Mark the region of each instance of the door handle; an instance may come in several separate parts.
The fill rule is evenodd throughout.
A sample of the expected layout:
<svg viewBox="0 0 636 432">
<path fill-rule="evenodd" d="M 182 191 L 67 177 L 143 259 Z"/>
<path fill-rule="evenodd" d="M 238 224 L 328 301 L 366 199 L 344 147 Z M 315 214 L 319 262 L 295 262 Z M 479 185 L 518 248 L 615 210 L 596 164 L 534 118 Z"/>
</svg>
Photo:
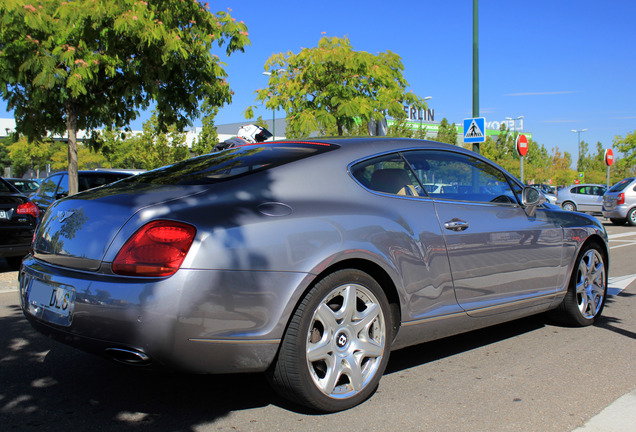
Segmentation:
<svg viewBox="0 0 636 432">
<path fill-rule="evenodd" d="M 444 227 L 449 230 L 454 231 L 462 231 L 466 230 L 469 226 L 468 222 L 462 220 L 460 219 L 454 218 L 449 221 L 445 223 L 444 222 Z"/>
</svg>

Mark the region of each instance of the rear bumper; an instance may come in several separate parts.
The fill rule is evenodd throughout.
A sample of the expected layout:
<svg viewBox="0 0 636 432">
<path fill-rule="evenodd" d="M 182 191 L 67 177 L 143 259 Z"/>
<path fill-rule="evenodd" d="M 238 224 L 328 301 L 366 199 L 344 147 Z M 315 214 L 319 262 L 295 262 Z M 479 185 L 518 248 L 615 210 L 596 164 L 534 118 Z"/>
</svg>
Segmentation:
<svg viewBox="0 0 636 432">
<path fill-rule="evenodd" d="M 20 298 L 25 316 L 38 331 L 59 341 L 92 353 L 121 360 L 130 356 L 118 357 L 118 353 L 133 353 L 131 364 L 157 364 L 196 373 L 258 372 L 267 369 L 274 359 L 290 313 L 294 306 L 296 289 L 308 275 L 295 273 L 259 272 L 228 272 L 208 270 L 180 270 L 171 277 L 162 279 L 136 278 L 73 271 L 52 266 L 29 257 L 24 262 L 20 275 Z M 35 304 L 36 290 L 59 287 L 72 294 L 72 302 L 66 317 Z M 148 360 L 135 363 L 140 357 Z"/>
<path fill-rule="evenodd" d="M 622 219 L 626 218 L 629 210 L 629 206 L 620 205 L 612 209 L 607 209 L 603 205 L 602 213 L 605 218 Z"/>
</svg>

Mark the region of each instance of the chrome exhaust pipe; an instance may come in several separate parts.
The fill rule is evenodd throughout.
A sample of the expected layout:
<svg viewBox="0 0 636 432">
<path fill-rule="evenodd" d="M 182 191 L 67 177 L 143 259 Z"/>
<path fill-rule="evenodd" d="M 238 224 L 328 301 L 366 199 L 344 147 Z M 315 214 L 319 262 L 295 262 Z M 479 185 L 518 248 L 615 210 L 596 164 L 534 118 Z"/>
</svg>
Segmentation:
<svg viewBox="0 0 636 432">
<path fill-rule="evenodd" d="M 108 356 L 113 360 L 117 362 L 129 365 L 141 366 L 145 366 L 151 364 L 151 360 L 149 356 L 142 352 L 137 350 L 121 348 L 107 348 L 105 351 Z"/>
</svg>

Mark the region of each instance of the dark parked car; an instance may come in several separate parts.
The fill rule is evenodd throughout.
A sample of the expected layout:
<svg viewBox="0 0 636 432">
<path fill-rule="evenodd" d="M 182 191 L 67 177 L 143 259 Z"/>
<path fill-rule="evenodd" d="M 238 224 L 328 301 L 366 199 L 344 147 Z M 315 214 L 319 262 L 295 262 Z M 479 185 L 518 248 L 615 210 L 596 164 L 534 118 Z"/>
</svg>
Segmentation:
<svg viewBox="0 0 636 432">
<path fill-rule="evenodd" d="M 622 180 L 611 187 L 603 196 L 603 216 L 610 219 L 613 224 L 622 225 L 627 222 L 629 225 L 636 226 L 636 178 L 632 177 Z"/>
<path fill-rule="evenodd" d="M 42 183 L 37 192 L 31 195 L 31 199 L 43 213 L 55 201 L 68 195 L 69 189 L 68 172 L 58 172 L 47 177 Z M 82 171 L 78 171 L 78 184 L 80 192 L 97 187 L 105 185 L 130 176 L 135 175 L 130 172 L 106 170 Z"/>
<path fill-rule="evenodd" d="M 270 142 L 232 148 L 181 162 L 55 202 L 45 216 L 34 239 L 34 252 L 22 262 L 20 292 L 24 314 L 37 330 L 62 342 L 136 366 L 156 364 L 201 373 L 266 372 L 275 389 L 290 400 L 325 412 L 348 409 L 372 395 L 385 369 L 391 350 L 547 311 L 573 325 L 590 325 L 600 316 L 606 298 L 608 263 L 607 234 L 597 218 L 547 205 L 543 196 L 482 156 L 456 146 L 422 140 L 361 138 Z"/>
<path fill-rule="evenodd" d="M 12 184 L 12 185 L 22 193 L 28 196 L 33 193 L 39 188 L 40 184 L 38 181 L 32 179 L 10 178 L 5 178 L 5 180 Z"/>
<path fill-rule="evenodd" d="M 602 213 L 603 195 L 607 189 L 606 186 L 597 184 L 580 184 L 564 187 L 558 191 L 557 196 L 556 205 L 561 206 L 564 210 L 594 213 Z"/>
<path fill-rule="evenodd" d="M 8 264 L 12 268 L 18 268 L 22 259 L 29 251 L 34 231 L 39 219 L 39 209 L 28 198 L 4 179 L 0 177 L 0 258 L 5 258 Z"/>
</svg>

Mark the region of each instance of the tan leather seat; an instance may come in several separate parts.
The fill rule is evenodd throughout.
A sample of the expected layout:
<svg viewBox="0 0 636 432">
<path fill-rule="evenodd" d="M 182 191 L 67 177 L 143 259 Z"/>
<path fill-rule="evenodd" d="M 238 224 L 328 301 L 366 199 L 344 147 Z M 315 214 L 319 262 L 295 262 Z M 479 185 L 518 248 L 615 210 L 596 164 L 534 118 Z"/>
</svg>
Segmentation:
<svg viewBox="0 0 636 432">
<path fill-rule="evenodd" d="M 413 185 L 406 171 L 397 168 L 395 169 L 384 169 L 373 172 L 371 179 L 370 185 L 372 189 L 381 192 L 392 194 L 409 196 L 417 196 L 419 195 Z"/>
</svg>

